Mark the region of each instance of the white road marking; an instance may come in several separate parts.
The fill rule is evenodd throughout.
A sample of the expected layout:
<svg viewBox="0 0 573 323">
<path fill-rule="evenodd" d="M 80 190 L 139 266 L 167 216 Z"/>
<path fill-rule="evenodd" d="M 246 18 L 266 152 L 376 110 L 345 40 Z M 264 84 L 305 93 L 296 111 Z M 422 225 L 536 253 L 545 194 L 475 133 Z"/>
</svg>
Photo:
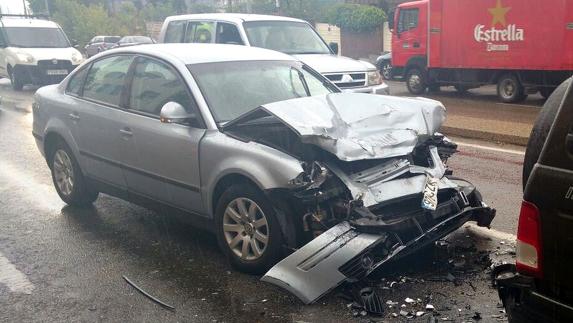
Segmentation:
<svg viewBox="0 0 573 323">
<path fill-rule="evenodd" d="M 462 146 L 485 150 L 493 151 L 498 152 L 513 154 L 524 156 L 526 152 L 522 151 L 510 149 L 507 149 L 492 147 L 475 144 L 466 143 L 454 141 L 458 146 Z"/>
<path fill-rule="evenodd" d="M 520 104 L 504 103 L 498 102 L 494 104 L 500 105 L 513 106 L 518 107 L 535 108 L 541 108 L 541 106 L 533 105 L 524 104 Z"/>
<path fill-rule="evenodd" d="M 35 287 L 29 280 L 26 275 L 21 272 L 6 258 L 0 252 L 0 284 L 2 284 L 9 288 L 13 292 L 18 293 L 31 294 Z"/>
</svg>

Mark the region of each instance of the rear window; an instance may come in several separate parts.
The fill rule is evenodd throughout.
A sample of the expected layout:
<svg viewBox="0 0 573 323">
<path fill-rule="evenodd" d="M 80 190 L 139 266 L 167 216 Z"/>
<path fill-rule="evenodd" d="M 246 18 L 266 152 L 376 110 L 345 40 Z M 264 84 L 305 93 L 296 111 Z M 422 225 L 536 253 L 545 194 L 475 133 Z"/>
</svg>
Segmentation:
<svg viewBox="0 0 573 323">
<path fill-rule="evenodd" d="M 113 37 L 106 37 L 104 38 L 104 42 L 109 43 L 116 43 L 122 38 L 115 36 L 111 36 Z"/>
</svg>

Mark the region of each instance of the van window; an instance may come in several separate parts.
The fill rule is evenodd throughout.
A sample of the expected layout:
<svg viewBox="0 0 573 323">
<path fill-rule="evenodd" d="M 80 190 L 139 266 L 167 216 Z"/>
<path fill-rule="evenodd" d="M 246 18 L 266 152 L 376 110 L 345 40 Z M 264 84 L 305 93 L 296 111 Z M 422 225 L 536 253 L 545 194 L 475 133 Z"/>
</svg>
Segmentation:
<svg viewBox="0 0 573 323">
<path fill-rule="evenodd" d="M 6 34 L 8 44 L 13 47 L 30 48 L 67 48 L 71 46 L 63 31 L 59 28 L 23 27 L 5 27 L 4 30 Z"/>
<path fill-rule="evenodd" d="M 183 39 L 184 33 L 185 33 L 186 21 L 180 20 L 176 21 L 174 21 L 170 22 L 167 28 L 164 40 L 165 43 L 181 43 Z"/>
<path fill-rule="evenodd" d="M 417 27 L 418 25 L 418 15 L 419 9 L 417 8 L 413 8 L 415 9 L 400 9 L 399 19 L 398 24 L 398 33 L 399 33 L 413 29 Z"/>
<path fill-rule="evenodd" d="M 184 43 L 209 43 L 213 42 L 214 38 L 214 22 L 210 22 L 190 21 L 187 26 Z"/>
<path fill-rule="evenodd" d="M 120 56 L 109 57 L 95 62 L 90 69 L 85 82 L 83 93 L 84 97 L 115 106 L 119 106 L 122 92 L 129 67 L 133 59 L 133 56 L 125 56 Z"/>
<path fill-rule="evenodd" d="M 227 44 L 233 44 L 244 45 L 237 27 L 232 24 L 219 22 L 217 25 L 217 36 L 216 43 Z"/>
</svg>

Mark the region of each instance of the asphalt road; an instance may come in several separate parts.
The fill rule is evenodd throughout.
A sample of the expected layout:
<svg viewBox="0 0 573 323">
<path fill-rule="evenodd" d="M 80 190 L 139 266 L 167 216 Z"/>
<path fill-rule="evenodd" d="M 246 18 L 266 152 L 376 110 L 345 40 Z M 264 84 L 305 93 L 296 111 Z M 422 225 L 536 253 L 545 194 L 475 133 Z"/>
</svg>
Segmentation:
<svg viewBox="0 0 573 323">
<path fill-rule="evenodd" d="M 167 214 L 153 212 L 124 201 L 104 195 L 99 198 L 93 208 L 81 210 L 65 206 L 53 189 L 48 167 L 36 148 L 31 132 L 31 104 L 33 88 L 21 93 L 12 93 L 7 82 L 0 80 L 0 94 L 4 102 L 0 107 L 0 240 L 0 321 L 48 321 L 52 322 L 115 321 L 156 322 L 160 321 L 225 322 L 294 321 L 309 322 L 356 321 L 403 321 L 400 310 L 415 312 L 423 309 L 427 303 L 433 304 L 440 315 L 436 318 L 458 322 L 469 321 L 478 311 L 485 322 L 504 320 L 495 291 L 489 286 L 488 271 L 490 260 L 498 261 L 509 258 L 512 245 L 510 236 L 464 227 L 449 237 L 441 247 L 432 247 L 381 272 L 370 283 L 385 301 L 396 301 L 383 318 L 356 315 L 356 311 L 348 307 L 351 301 L 338 297 L 339 289 L 312 306 L 303 305 L 292 295 L 259 281 L 257 277 L 238 273 L 231 269 L 218 250 L 214 236 L 180 222 Z M 498 209 L 498 215 L 493 224 L 493 229 L 510 233 L 515 232 L 521 192 L 520 174 L 522 157 L 522 148 L 461 140 L 460 152 L 448 162 L 455 175 L 469 179 L 482 191 L 485 200 Z M 157 306 L 124 282 L 124 274 L 151 294 L 174 306 L 176 310 L 170 311 Z M 412 321 L 427 322 L 432 313 L 426 313 Z M 415 299 L 411 305 L 405 302 L 405 297 Z"/>
</svg>

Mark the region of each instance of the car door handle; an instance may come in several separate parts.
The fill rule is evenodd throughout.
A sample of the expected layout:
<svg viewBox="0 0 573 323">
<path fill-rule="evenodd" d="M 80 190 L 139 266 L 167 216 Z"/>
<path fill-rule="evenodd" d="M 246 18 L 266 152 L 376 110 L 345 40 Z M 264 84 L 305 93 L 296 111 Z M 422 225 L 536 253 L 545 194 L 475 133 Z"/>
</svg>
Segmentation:
<svg viewBox="0 0 573 323">
<path fill-rule="evenodd" d="M 75 112 L 69 114 L 69 118 L 73 121 L 79 121 L 80 119 L 79 115 Z"/>
<path fill-rule="evenodd" d="M 129 137 L 133 136 L 133 134 L 130 128 L 127 127 L 125 128 L 120 129 L 120 133 L 125 137 Z"/>
</svg>

